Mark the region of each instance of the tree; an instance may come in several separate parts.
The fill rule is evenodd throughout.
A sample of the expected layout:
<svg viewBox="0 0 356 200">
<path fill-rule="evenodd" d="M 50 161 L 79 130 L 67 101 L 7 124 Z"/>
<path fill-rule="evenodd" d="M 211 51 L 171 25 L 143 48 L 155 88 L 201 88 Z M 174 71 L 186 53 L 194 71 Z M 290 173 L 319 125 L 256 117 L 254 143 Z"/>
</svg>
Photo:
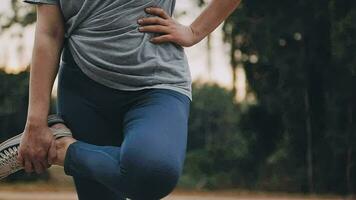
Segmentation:
<svg viewBox="0 0 356 200">
<path fill-rule="evenodd" d="M 0 24 L 0 32 L 2 32 L 6 30 L 15 24 L 19 24 L 22 26 L 26 26 L 35 22 L 36 18 L 35 7 L 31 6 L 27 6 L 20 0 L 11 0 L 10 9 L 11 13 L 10 16 L 2 15 L 2 24 Z"/>
<path fill-rule="evenodd" d="M 335 144 L 330 138 L 339 137 L 340 132 L 346 134 L 347 141 L 353 141 L 355 104 L 354 97 L 355 92 L 347 88 L 354 84 L 355 74 L 355 65 L 353 52 L 355 48 L 353 40 L 355 19 L 355 3 L 348 1 L 319 0 L 313 1 L 300 0 L 292 2 L 288 1 L 256 1 L 252 0 L 243 2 L 239 9 L 234 12 L 224 24 L 225 39 L 232 45 L 231 62 L 234 67 L 237 63 L 243 63 L 247 75 L 249 86 L 256 95 L 260 107 L 267 112 L 281 117 L 282 132 L 277 126 L 274 130 L 281 131 L 284 137 L 275 138 L 276 145 L 281 138 L 289 138 L 290 144 L 286 162 L 295 163 L 294 168 L 301 173 L 296 173 L 295 179 L 301 176 L 306 178 L 300 181 L 300 191 L 318 192 L 327 191 L 344 192 L 345 181 L 340 181 L 344 175 L 337 170 L 341 164 L 335 164 L 340 158 L 329 157 L 344 147 L 340 144 Z M 348 188 L 350 193 L 354 157 L 352 153 L 353 142 L 348 142 L 347 159 Z M 347 119 L 348 123 L 330 123 L 331 119 L 336 120 Z M 251 62 L 251 56 L 258 56 L 258 63 Z M 332 179 L 326 174 L 335 174 Z M 257 137 L 261 137 L 262 132 L 258 132 Z M 342 87 L 344 91 L 336 90 Z M 258 119 L 249 119 L 253 121 Z"/>
<path fill-rule="evenodd" d="M 218 188 L 231 187 L 235 185 L 242 184 L 243 170 L 244 166 L 242 161 L 248 156 L 247 142 L 244 137 L 239 131 L 238 124 L 239 118 L 238 107 L 234 102 L 232 93 L 216 84 L 205 84 L 193 83 L 193 101 L 191 105 L 191 111 L 189 119 L 188 149 L 187 158 L 181 185 L 189 186 L 199 188 Z"/>
</svg>

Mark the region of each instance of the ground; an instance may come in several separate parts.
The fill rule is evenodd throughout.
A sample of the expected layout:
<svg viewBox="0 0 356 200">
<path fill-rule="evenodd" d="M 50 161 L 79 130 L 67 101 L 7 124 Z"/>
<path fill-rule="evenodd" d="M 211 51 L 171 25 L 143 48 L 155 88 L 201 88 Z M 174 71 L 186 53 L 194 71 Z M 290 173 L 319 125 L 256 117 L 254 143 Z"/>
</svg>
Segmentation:
<svg viewBox="0 0 356 200">
<path fill-rule="evenodd" d="M 277 194 L 255 193 L 246 192 L 230 191 L 191 191 L 176 189 L 172 194 L 162 200 L 346 200 L 346 198 L 339 197 L 333 196 L 306 196 L 291 194 Z M 44 185 L 41 183 L 30 186 L 19 185 L 15 185 L 8 186 L 0 183 L 0 200 L 77 200 L 76 195 L 72 188 L 68 188 L 62 187 L 60 188 L 49 185 Z M 347 200 L 354 200 L 356 199 L 350 198 Z"/>
<path fill-rule="evenodd" d="M 51 181 L 49 182 L 21 183 L 11 184 L 4 182 L 0 182 L 0 200 L 77 200 L 72 181 L 69 177 L 64 175 L 61 167 L 51 167 L 50 171 Z M 230 190 L 210 191 L 201 191 L 183 190 L 176 188 L 172 194 L 162 200 L 346 200 L 345 198 L 334 196 L 305 196 L 293 194 L 279 193 L 278 194 L 249 192 L 245 191 Z M 356 200 L 356 198 L 348 198 L 347 200 Z"/>
</svg>

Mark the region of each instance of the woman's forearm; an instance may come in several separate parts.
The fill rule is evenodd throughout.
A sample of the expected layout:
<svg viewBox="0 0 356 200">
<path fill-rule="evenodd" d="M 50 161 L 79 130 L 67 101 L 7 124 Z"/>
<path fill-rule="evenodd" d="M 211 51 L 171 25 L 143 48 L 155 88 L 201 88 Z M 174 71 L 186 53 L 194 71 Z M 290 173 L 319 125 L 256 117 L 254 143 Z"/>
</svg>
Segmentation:
<svg viewBox="0 0 356 200">
<path fill-rule="evenodd" d="M 35 38 L 35 42 L 33 52 L 30 74 L 30 92 L 29 99 L 28 118 L 28 122 L 34 123 L 32 122 L 38 122 L 42 124 L 46 124 L 50 103 L 52 87 L 58 70 L 60 51 L 62 47 L 62 41 L 58 38 L 52 37 L 45 34 L 37 34 Z"/>
<path fill-rule="evenodd" d="M 64 39 L 64 31 L 63 24 L 53 20 L 46 19 L 44 16 L 49 16 L 53 17 L 54 12 L 50 13 L 50 10 L 46 10 L 39 7 L 38 12 L 39 17 L 36 25 L 35 38 L 32 56 L 30 75 L 30 89 L 28 114 L 27 121 L 27 125 L 36 126 L 47 125 L 47 116 L 49 111 L 52 87 L 59 67 L 59 61 Z"/>
<path fill-rule="evenodd" d="M 193 22 L 190 26 L 194 34 L 197 38 L 198 42 L 201 40 L 214 30 L 237 8 L 241 1 L 242 0 L 212 0 L 211 2 L 203 11 Z"/>
</svg>

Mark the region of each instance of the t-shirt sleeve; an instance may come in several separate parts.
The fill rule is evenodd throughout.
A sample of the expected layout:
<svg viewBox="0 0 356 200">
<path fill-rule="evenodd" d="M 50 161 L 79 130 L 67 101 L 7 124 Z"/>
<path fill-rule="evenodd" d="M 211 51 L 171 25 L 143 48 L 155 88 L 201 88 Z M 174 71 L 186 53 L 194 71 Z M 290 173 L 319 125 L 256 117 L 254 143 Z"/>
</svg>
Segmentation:
<svg viewBox="0 0 356 200">
<path fill-rule="evenodd" d="M 49 4 L 56 5 L 58 4 L 58 0 L 23 0 L 23 2 L 31 4 Z"/>
</svg>

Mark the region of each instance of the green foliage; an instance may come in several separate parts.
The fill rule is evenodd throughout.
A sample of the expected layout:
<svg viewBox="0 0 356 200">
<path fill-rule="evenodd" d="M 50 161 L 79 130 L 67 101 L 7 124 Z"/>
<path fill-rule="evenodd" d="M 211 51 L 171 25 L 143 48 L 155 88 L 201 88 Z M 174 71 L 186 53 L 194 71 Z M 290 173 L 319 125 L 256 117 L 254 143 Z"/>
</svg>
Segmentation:
<svg viewBox="0 0 356 200">
<path fill-rule="evenodd" d="M 26 117 L 27 109 L 28 87 L 28 72 L 24 72 L 17 75 L 10 75 L 0 70 L 0 140 L 3 140 L 16 133 L 19 133 L 23 127 L 24 122 Z"/>
<path fill-rule="evenodd" d="M 241 161 L 245 159 L 248 155 L 247 142 L 243 136 L 239 131 L 238 123 L 239 119 L 239 110 L 233 99 L 233 94 L 229 91 L 215 84 L 208 84 L 200 85 L 194 82 L 193 87 L 193 101 L 191 105 L 191 112 L 189 122 L 189 128 L 188 151 L 186 163 L 183 176 L 180 183 L 183 186 L 202 188 L 230 187 L 239 182 L 238 178 L 241 174 Z"/>
<path fill-rule="evenodd" d="M 355 143 L 355 122 L 354 118 L 356 110 L 355 93 L 353 87 L 355 83 L 355 45 L 356 3 L 352 1 L 319 0 L 313 1 L 300 0 L 296 1 L 243 1 L 243 5 L 224 23 L 225 40 L 231 43 L 232 49 L 232 65 L 239 63 L 244 65 L 250 87 L 256 94 L 259 104 L 256 108 L 250 110 L 242 124 L 247 124 L 244 128 L 256 141 L 261 141 L 258 146 L 262 146 L 266 150 L 265 154 L 259 153 L 253 155 L 259 155 L 252 163 L 258 166 L 255 169 L 257 188 L 291 190 L 296 191 L 353 193 L 356 167 L 352 164 L 356 161 L 354 149 Z M 267 115 L 272 115 L 271 122 L 272 126 L 266 126 L 260 123 L 261 119 L 266 119 Z M 252 62 L 248 58 L 253 55 L 258 56 L 258 62 Z M 271 133 L 271 140 L 264 140 Z M 240 51 L 243 56 L 234 56 Z M 279 170 L 270 170 L 271 166 Z M 260 126 L 265 128 L 255 128 Z"/>
</svg>

